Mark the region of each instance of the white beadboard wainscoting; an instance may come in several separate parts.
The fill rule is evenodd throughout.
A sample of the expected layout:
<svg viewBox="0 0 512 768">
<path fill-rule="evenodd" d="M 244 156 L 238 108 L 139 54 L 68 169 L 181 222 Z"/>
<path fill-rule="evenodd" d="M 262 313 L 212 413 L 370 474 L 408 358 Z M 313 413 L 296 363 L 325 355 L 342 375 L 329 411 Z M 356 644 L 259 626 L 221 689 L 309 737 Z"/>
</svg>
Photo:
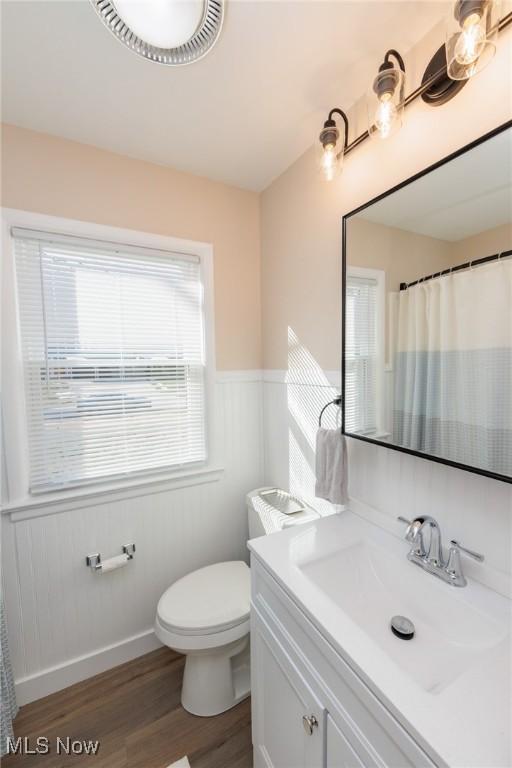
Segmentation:
<svg viewBox="0 0 512 768">
<path fill-rule="evenodd" d="M 309 498 L 314 497 L 315 475 L 315 444 L 319 414 L 323 406 L 339 394 L 340 376 L 339 372 L 324 372 L 314 368 L 304 370 L 293 370 L 287 371 L 267 370 L 263 372 L 264 407 L 264 442 L 265 480 L 267 484 L 280 486 L 295 494 Z M 333 404 L 324 412 L 321 425 L 334 428 L 339 421 L 340 410 Z"/>
<path fill-rule="evenodd" d="M 465 558 L 464 565 L 466 573 L 506 595 L 512 593 L 512 485 L 375 445 L 348 438 L 349 464 L 349 490 L 352 509 L 399 536 L 403 534 L 403 525 L 395 521 L 398 515 L 409 518 L 428 513 L 440 522 L 445 545 L 452 538 L 485 555 L 484 565 Z M 265 483 L 279 485 L 307 498 L 314 495 L 315 439 L 319 411 L 339 390 L 339 375 L 310 368 L 299 375 L 296 371 L 265 371 L 263 387 L 264 415 Z M 331 406 L 325 414 L 323 426 L 334 426 L 337 407 Z"/>
<path fill-rule="evenodd" d="M 39 510 L 33 518 L 19 512 L 3 514 L 3 586 L 7 613 L 10 647 L 19 703 L 23 704 L 133 658 L 158 646 L 152 627 L 158 598 L 174 580 L 201 566 L 228 559 L 247 559 L 246 542 L 248 536 L 245 493 L 263 484 L 262 387 L 260 371 L 219 372 L 216 385 L 217 417 L 221 443 L 219 460 L 222 470 L 196 484 L 164 490 L 156 486 L 134 492 L 121 499 L 96 496 L 88 506 L 51 508 L 51 515 Z M 104 558 L 120 553 L 122 544 L 136 543 L 136 557 L 120 570 L 102 575 L 86 568 L 85 555 L 99 551 Z"/>
</svg>

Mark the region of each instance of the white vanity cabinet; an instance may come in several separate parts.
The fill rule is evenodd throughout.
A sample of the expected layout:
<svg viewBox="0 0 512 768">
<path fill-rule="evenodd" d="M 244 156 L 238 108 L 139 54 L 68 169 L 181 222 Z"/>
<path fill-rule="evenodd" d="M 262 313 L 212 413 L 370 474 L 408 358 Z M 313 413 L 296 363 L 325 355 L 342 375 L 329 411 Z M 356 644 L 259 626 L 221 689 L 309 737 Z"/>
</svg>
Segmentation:
<svg viewBox="0 0 512 768">
<path fill-rule="evenodd" d="M 324 707 L 309 687 L 302 676 L 267 629 L 263 620 L 255 618 L 252 652 L 255 659 L 253 670 L 257 680 L 257 693 L 252 703 L 254 731 L 257 736 L 255 746 L 259 752 L 259 759 L 255 760 L 255 766 L 268 767 L 289 766 L 295 768 L 323 768 Z"/>
<path fill-rule="evenodd" d="M 254 555 L 252 561 L 251 655 L 254 768 L 431 768 L 436 764 L 325 639 Z"/>
</svg>

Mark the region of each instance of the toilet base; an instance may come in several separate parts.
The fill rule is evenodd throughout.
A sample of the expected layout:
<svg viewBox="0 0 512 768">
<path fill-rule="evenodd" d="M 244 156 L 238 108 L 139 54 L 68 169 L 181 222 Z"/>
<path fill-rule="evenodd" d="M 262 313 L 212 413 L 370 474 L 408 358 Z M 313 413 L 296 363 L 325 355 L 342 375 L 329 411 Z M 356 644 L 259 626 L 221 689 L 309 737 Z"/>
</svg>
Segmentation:
<svg viewBox="0 0 512 768">
<path fill-rule="evenodd" d="M 205 717 L 219 714 L 233 707 L 250 694 L 250 664 L 249 635 L 224 646 L 205 650 L 187 651 L 182 690 L 182 707 L 192 714 Z"/>
</svg>

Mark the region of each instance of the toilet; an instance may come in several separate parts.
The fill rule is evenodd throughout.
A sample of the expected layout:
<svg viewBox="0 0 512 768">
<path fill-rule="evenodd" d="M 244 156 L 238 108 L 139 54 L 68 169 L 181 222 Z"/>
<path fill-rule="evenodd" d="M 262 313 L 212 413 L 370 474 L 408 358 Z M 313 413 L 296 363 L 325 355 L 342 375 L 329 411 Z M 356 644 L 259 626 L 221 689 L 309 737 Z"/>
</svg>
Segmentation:
<svg viewBox="0 0 512 768">
<path fill-rule="evenodd" d="M 188 574 L 171 585 L 158 601 L 154 632 L 162 643 L 186 656 L 182 690 L 182 705 L 190 713 L 200 716 L 213 716 L 230 709 L 250 694 L 250 660 L 249 641 L 250 619 L 250 569 L 244 561 L 228 561 L 207 566 Z M 288 495 L 277 489 L 261 488 L 249 493 L 246 498 L 250 538 L 266 535 L 296 524 L 307 522 L 318 517 L 319 513 L 303 503 L 294 505 L 300 508 L 291 515 L 280 511 Z"/>
</svg>

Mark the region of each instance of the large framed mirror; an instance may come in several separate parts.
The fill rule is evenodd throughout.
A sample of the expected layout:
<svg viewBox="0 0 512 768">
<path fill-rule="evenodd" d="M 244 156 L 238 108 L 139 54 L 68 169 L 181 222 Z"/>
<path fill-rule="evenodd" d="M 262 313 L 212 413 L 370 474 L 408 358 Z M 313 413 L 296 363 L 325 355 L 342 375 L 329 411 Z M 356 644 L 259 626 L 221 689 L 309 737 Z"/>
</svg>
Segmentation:
<svg viewBox="0 0 512 768">
<path fill-rule="evenodd" d="M 342 362 L 343 434 L 512 483 L 512 125 L 511 121 L 343 217 L 343 349 Z"/>
</svg>

